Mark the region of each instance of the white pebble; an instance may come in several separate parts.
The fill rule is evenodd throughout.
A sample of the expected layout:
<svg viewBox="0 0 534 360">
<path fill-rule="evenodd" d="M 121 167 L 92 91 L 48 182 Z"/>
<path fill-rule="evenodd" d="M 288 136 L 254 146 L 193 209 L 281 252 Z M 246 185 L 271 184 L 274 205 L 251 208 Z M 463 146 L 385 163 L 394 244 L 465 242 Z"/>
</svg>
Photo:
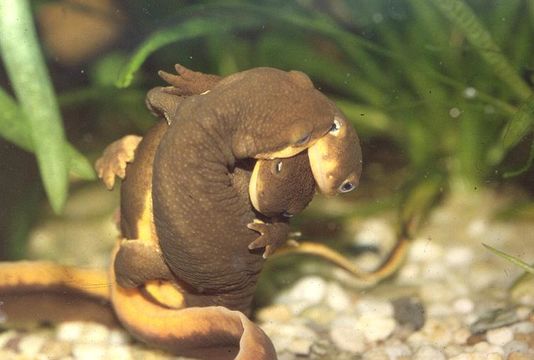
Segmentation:
<svg viewBox="0 0 534 360">
<path fill-rule="evenodd" d="M 400 342 L 399 343 L 388 345 L 385 347 L 385 351 L 387 354 L 390 360 L 397 360 L 401 358 L 407 359 L 411 357 L 412 353 L 412 352 L 409 346 Z"/>
<path fill-rule="evenodd" d="M 503 346 L 509 342 L 513 340 L 514 336 L 513 331 L 508 327 L 503 327 L 495 329 L 489 330 L 487 331 L 486 337 L 487 341 L 491 344 L 499 346 Z"/>
<path fill-rule="evenodd" d="M 421 270 L 420 265 L 416 263 L 410 262 L 403 266 L 400 270 L 398 276 L 398 282 L 402 284 L 410 285 L 419 283 L 421 276 L 420 277 Z"/>
<path fill-rule="evenodd" d="M 313 345 L 313 341 L 306 339 L 299 338 L 291 342 L 287 348 L 288 351 L 297 355 L 302 356 L 307 356 L 310 354 L 312 345 Z"/>
<path fill-rule="evenodd" d="M 0 348 L 3 348 L 7 342 L 17 336 L 17 335 L 16 331 L 12 330 L 8 330 L 6 331 L 0 332 Z"/>
<path fill-rule="evenodd" d="M 81 322 L 71 321 L 73 322 L 63 322 L 57 327 L 56 336 L 57 339 L 63 341 L 72 342 L 80 338 L 83 331 L 83 323 Z"/>
<path fill-rule="evenodd" d="M 396 327 L 396 323 L 394 319 L 390 317 L 376 316 L 372 314 L 364 314 L 358 318 L 356 325 L 359 330 L 364 333 L 366 339 L 371 342 L 382 340 L 386 339 L 392 334 Z"/>
<path fill-rule="evenodd" d="M 93 323 L 89 323 L 84 326 L 83 336 L 83 340 L 88 343 L 108 343 L 110 334 L 110 330 L 106 326 L 99 324 Z"/>
<path fill-rule="evenodd" d="M 450 267 L 466 266 L 470 264 L 473 260 L 474 256 L 472 249 L 466 246 L 455 246 L 447 249 L 445 256 L 445 260 L 446 264 Z"/>
<path fill-rule="evenodd" d="M 409 261 L 420 262 L 430 262 L 438 260 L 442 257 L 444 252 L 442 246 L 434 243 L 431 239 L 425 238 L 418 238 L 414 240 L 414 241 L 411 247 L 410 246 L 408 257 Z"/>
<path fill-rule="evenodd" d="M 111 329 L 109 333 L 109 344 L 114 345 L 122 345 L 126 344 L 130 342 L 130 338 L 128 334 L 122 330 L 115 329 Z"/>
<path fill-rule="evenodd" d="M 534 323 L 532 322 L 527 321 L 523 321 L 512 325 L 510 327 L 514 333 L 534 333 Z"/>
<path fill-rule="evenodd" d="M 390 359 L 387 353 L 384 349 L 380 348 L 373 348 L 363 354 L 363 360 L 390 360 Z"/>
<path fill-rule="evenodd" d="M 291 289 L 288 294 L 289 302 L 299 302 L 306 303 L 308 306 L 316 304 L 322 301 L 325 296 L 326 292 L 327 283 L 321 277 L 315 276 L 309 276 L 303 278 L 296 283 Z"/>
<path fill-rule="evenodd" d="M 419 348 L 415 354 L 413 358 L 415 360 L 445 360 L 446 358 L 443 352 L 437 348 L 436 348 L 432 346 L 424 345 Z"/>
<path fill-rule="evenodd" d="M 335 283 L 329 283 L 327 287 L 326 304 L 331 308 L 337 311 L 343 311 L 349 308 L 351 302 L 349 297 L 347 293 L 339 284 Z"/>
<path fill-rule="evenodd" d="M 453 340 L 455 344 L 462 345 L 466 343 L 468 339 L 471 335 L 471 332 L 466 328 L 461 328 L 457 330 L 456 330 L 453 335 Z"/>
<path fill-rule="evenodd" d="M 77 360 L 98 360 L 106 358 L 106 347 L 99 345 L 84 343 L 80 343 L 78 344 L 74 344 L 72 350 L 73 357 Z"/>
<path fill-rule="evenodd" d="M 423 335 L 425 336 L 426 340 L 435 345 L 440 347 L 444 347 L 450 343 L 452 339 L 452 332 L 455 330 L 452 325 L 436 319 L 428 319 L 425 324 L 422 330 Z"/>
<path fill-rule="evenodd" d="M 362 353 L 365 349 L 365 337 L 363 332 L 356 327 L 356 319 L 353 317 L 344 317 L 333 320 L 330 331 L 330 336 L 333 342 L 339 349 L 353 353 Z"/>
<path fill-rule="evenodd" d="M 501 355 L 499 354 L 491 353 L 489 354 L 477 352 L 472 352 L 470 353 L 463 353 L 453 357 L 449 359 L 452 360 L 501 360 L 503 359 Z"/>
<path fill-rule="evenodd" d="M 507 358 L 511 353 L 515 352 L 518 353 L 526 353 L 529 349 L 529 347 L 527 343 L 520 341 L 515 340 L 508 342 L 503 348 L 504 354 Z"/>
<path fill-rule="evenodd" d="M 23 337 L 18 346 L 22 354 L 28 357 L 34 357 L 41 352 L 41 349 L 47 340 L 41 336 L 30 334 Z"/>
<path fill-rule="evenodd" d="M 394 308 L 391 302 L 384 300 L 369 298 L 364 298 L 357 302 L 355 308 L 357 313 L 363 315 L 369 315 L 377 317 L 392 317 L 394 313 Z"/>
<path fill-rule="evenodd" d="M 442 262 L 435 261 L 437 262 L 431 262 L 427 263 L 423 266 L 421 266 L 421 275 L 426 281 L 439 280 L 443 279 L 447 276 L 450 271 Z"/>
<path fill-rule="evenodd" d="M 108 348 L 107 351 L 106 357 L 107 359 L 128 360 L 133 359 L 132 353 L 131 352 L 128 346 L 120 345 L 122 346 L 113 346 Z"/>
<path fill-rule="evenodd" d="M 453 307 L 456 312 L 462 314 L 467 314 L 472 312 L 474 308 L 474 304 L 472 300 L 468 298 L 460 298 L 456 300 L 455 300 L 453 304 Z"/>
<path fill-rule="evenodd" d="M 427 306 L 426 311 L 427 316 L 432 318 L 450 316 L 453 312 L 453 310 L 449 304 L 441 303 L 442 302 L 438 302 L 436 303 L 431 303 L 431 304 Z"/>
</svg>

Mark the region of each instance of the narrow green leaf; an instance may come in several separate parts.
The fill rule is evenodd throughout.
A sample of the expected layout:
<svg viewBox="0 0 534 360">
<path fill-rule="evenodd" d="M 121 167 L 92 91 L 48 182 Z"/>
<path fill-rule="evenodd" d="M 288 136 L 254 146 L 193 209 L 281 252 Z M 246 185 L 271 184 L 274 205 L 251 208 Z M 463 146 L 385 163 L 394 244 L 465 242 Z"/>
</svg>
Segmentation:
<svg viewBox="0 0 534 360">
<path fill-rule="evenodd" d="M 139 46 L 122 70 L 116 83 L 117 87 L 124 88 L 129 86 L 133 80 L 134 75 L 148 56 L 165 45 L 180 41 L 207 35 L 213 35 L 222 33 L 226 33 L 233 30 L 248 28 L 258 26 L 261 22 L 260 20 L 251 18 L 240 18 L 235 16 L 226 18 L 225 17 L 209 18 L 193 18 L 173 27 L 161 30 L 153 34 Z"/>
<path fill-rule="evenodd" d="M 528 132 L 532 130 L 532 126 L 534 123 L 534 95 L 525 101 L 510 120 L 506 128 L 501 141 L 502 145 L 506 151 L 517 144 Z"/>
<path fill-rule="evenodd" d="M 432 0 L 436 7 L 455 25 L 459 28 L 472 46 L 478 51 L 481 56 L 493 69 L 494 73 L 516 93 L 520 99 L 524 100 L 533 94 L 532 90 L 519 75 L 516 70 L 508 61 L 489 33 L 471 9 L 461 0 Z"/>
<path fill-rule="evenodd" d="M 534 274 L 534 267 L 526 263 L 518 258 L 505 253 L 490 246 L 486 244 L 482 243 L 483 246 L 498 256 L 508 261 L 521 268 L 527 272 L 533 274 Z"/>
<path fill-rule="evenodd" d="M 58 213 L 62 210 L 67 196 L 68 184 L 67 172 L 68 162 L 65 150 L 66 144 L 61 118 L 56 100 L 45 64 L 39 47 L 28 0 L 0 0 L 0 47 L 4 64 L 22 110 L 28 120 L 31 130 L 31 138 L 37 159 L 44 186 L 53 210 Z"/>
<path fill-rule="evenodd" d="M 503 174 L 504 179 L 505 178 L 509 178 L 513 177 L 518 176 L 526 172 L 532 165 L 534 161 L 534 139 L 531 144 L 530 153 L 529 151 L 529 156 L 526 162 L 523 166 L 516 170 L 507 172 Z"/>
<path fill-rule="evenodd" d="M 0 88 L 0 109 L 3 109 L 0 113 L 0 136 L 29 152 L 34 152 L 33 144 L 30 137 L 31 129 L 28 121 L 13 99 Z M 67 154 L 71 162 L 69 162 L 71 174 L 85 180 L 91 180 L 95 179 L 95 174 L 92 166 L 89 161 L 70 144 L 67 144 Z"/>
</svg>

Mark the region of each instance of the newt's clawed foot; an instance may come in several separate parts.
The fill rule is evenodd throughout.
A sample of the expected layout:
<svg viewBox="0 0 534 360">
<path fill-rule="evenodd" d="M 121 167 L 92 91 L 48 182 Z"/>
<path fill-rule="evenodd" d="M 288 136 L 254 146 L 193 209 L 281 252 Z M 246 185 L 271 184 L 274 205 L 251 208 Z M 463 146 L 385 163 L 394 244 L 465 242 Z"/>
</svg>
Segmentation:
<svg viewBox="0 0 534 360">
<path fill-rule="evenodd" d="M 188 96 L 201 94 L 211 90 L 216 83 L 220 81 L 221 77 L 200 72 L 193 71 L 179 64 L 175 64 L 175 68 L 177 75 L 171 74 L 163 71 L 159 71 L 158 74 L 161 78 L 171 85 L 172 87 L 164 88 L 166 92 L 181 96 Z"/>
<path fill-rule="evenodd" d="M 262 258 L 266 258 L 273 253 L 286 242 L 288 236 L 289 228 L 288 224 L 284 222 L 265 223 L 261 222 L 254 222 L 247 225 L 248 228 L 257 232 L 261 235 L 247 247 L 251 250 L 261 248 L 265 248 Z"/>
<path fill-rule="evenodd" d="M 96 161 L 95 166 L 98 176 L 102 181 L 108 190 L 113 189 L 115 182 L 115 176 L 116 176 L 124 180 L 127 163 L 133 162 L 135 150 L 143 137 L 132 135 L 128 135 L 110 144 L 104 151 L 103 155 Z"/>
</svg>

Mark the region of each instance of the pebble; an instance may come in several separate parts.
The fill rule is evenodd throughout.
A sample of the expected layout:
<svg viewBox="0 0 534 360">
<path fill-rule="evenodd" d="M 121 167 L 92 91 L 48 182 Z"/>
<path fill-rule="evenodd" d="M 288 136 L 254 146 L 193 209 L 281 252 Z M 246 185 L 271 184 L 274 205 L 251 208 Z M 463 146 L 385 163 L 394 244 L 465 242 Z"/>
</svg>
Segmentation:
<svg viewBox="0 0 534 360">
<path fill-rule="evenodd" d="M 365 336 L 363 332 L 355 326 L 357 319 L 354 317 L 348 316 L 346 317 L 341 317 L 334 320 L 331 325 L 330 332 L 330 337 L 335 345 L 340 349 L 346 351 L 353 353 L 360 353 L 364 351 L 366 347 L 365 344 Z"/>
<path fill-rule="evenodd" d="M 126 346 L 120 345 L 122 346 L 112 346 L 107 349 L 106 358 L 107 359 L 128 360 L 133 359 L 132 353 L 131 353 L 130 349 Z"/>
<path fill-rule="evenodd" d="M 413 285 L 421 283 L 421 268 L 419 264 L 415 263 L 408 263 L 402 267 L 399 271 L 398 278 L 398 283 L 406 285 Z"/>
<path fill-rule="evenodd" d="M 510 327 L 513 331 L 515 333 L 534 333 L 534 323 L 526 321 L 522 321 L 511 325 Z"/>
<path fill-rule="evenodd" d="M 22 354 L 29 357 L 34 357 L 41 352 L 41 350 L 45 343 L 47 339 L 40 335 L 32 334 L 28 334 L 22 338 L 19 344 L 19 348 Z"/>
<path fill-rule="evenodd" d="M 299 356 L 307 356 L 310 354 L 313 343 L 314 342 L 309 339 L 299 338 L 291 342 L 287 348 L 288 351 L 295 354 Z"/>
<path fill-rule="evenodd" d="M 496 329 L 488 330 L 486 337 L 487 341 L 491 344 L 499 346 L 503 346 L 507 343 L 513 340 L 514 336 L 514 335 L 512 331 L 509 327 L 502 327 Z"/>
<path fill-rule="evenodd" d="M 73 345 L 72 352 L 74 359 L 79 360 L 94 360 L 105 359 L 107 350 L 105 346 L 86 343 L 80 343 Z"/>
<path fill-rule="evenodd" d="M 470 264 L 473 260 L 474 256 L 472 249 L 466 246 L 454 246 L 448 248 L 444 256 L 445 262 L 448 267 L 457 267 L 466 266 Z"/>
<path fill-rule="evenodd" d="M 513 352 L 508 355 L 507 360 L 531 360 L 534 354 L 532 354 L 528 355 L 521 352 Z"/>
<path fill-rule="evenodd" d="M 355 308 L 357 313 L 363 315 L 368 315 L 378 317 L 392 317 L 394 314 L 394 308 L 391 302 L 383 300 L 370 298 L 364 298 L 357 302 Z"/>
<path fill-rule="evenodd" d="M 71 321 L 73 322 L 64 322 L 59 324 L 56 331 L 56 337 L 58 340 L 71 342 L 75 341 L 80 338 L 83 331 L 83 322 Z"/>
<path fill-rule="evenodd" d="M 457 330 L 456 330 L 453 335 L 453 342 L 456 344 L 461 345 L 466 344 L 466 343 L 468 339 L 471 335 L 470 331 L 466 328 L 461 328 Z"/>
<path fill-rule="evenodd" d="M 376 348 L 373 348 L 367 351 L 363 354 L 363 360 L 390 360 L 390 359 L 385 349 L 384 349 L 380 347 Z"/>
<path fill-rule="evenodd" d="M 407 359 L 411 358 L 412 352 L 409 346 L 405 344 L 400 341 L 392 341 L 392 343 L 386 345 L 384 349 L 388 356 L 390 360 L 394 360 Z"/>
<path fill-rule="evenodd" d="M 401 297 L 393 300 L 392 304 L 394 311 L 394 317 L 397 323 L 403 326 L 409 327 L 414 330 L 418 330 L 424 326 L 425 320 L 425 310 L 423 305 L 418 298 L 410 297 Z"/>
<path fill-rule="evenodd" d="M 271 339 L 278 352 L 284 351 L 288 349 L 292 346 L 293 342 L 299 339 L 303 339 L 312 342 L 312 343 L 318 339 L 317 335 L 314 331 L 302 324 L 294 323 L 287 324 L 273 323 L 266 323 L 261 326 L 262 328 Z"/>
<path fill-rule="evenodd" d="M 408 255 L 408 261 L 415 262 L 421 262 L 425 263 L 432 262 L 439 260 L 443 255 L 444 251 L 442 246 L 435 243 L 429 238 L 416 238 L 410 247 Z"/>
<path fill-rule="evenodd" d="M 414 355 L 413 359 L 416 360 L 445 360 L 446 358 L 445 354 L 442 351 L 435 347 L 427 345 L 423 345 L 418 349 Z"/>
<path fill-rule="evenodd" d="M 394 319 L 390 317 L 378 316 L 373 315 L 375 314 L 364 314 L 359 317 L 355 325 L 363 334 L 364 332 L 365 337 L 369 342 L 373 342 L 386 339 L 392 334 L 396 327 L 396 323 Z"/>
<path fill-rule="evenodd" d="M 109 331 L 109 340 L 108 340 L 110 345 L 121 345 L 128 344 L 130 341 L 130 336 L 123 330 L 113 329 Z"/>
<path fill-rule="evenodd" d="M 456 312 L 462 314 L 466 314 L 471 313 L 474 309 L 474 304 L 472 300 L 468 298 L 460 298 L 456 300 L 455 300 L 453 304 L 453 307 Z"/>
<path fill-rule="evenodd" d="M 267 323 L 268 322 L 287 322 L 293 318 L 292 314 L 290 310 L 287 305 L 283 304 L 274 304 L 263 308 L 258 311 L 256 315 L 257 319 L 261 322 Z"/>
<path fill-rule="evenodd" d="M 298 315 L 303 318 L 308 319 L 317 324 L 325 327 L 329 327 L 328 326 L 338 314 L 338 312 L 323 304 L 318 304 L 320 305 L 316 305 L 308 307 Z"/>
<path fill-rule="evenodd" d="M 327 282 L 322 278 L 318 276 L 308 276 L 299 280 L 288 292 L 284 293 L 277 297 L 276 302 L 279 303 L 287 304 L 296 316 L 297 315 L 309 306 L 320 303 L 325 298 L 327 287 Z"/>
<path fill-rule="evenodd" d="M 529 348 L 528 344 L 522 341 L 513 340 L 504 345 L 503 350 L 506 357 L 507 357 L 512 353 L 526 353 L 529 349 Z"/>
<path fill-rule="evenodd" d="M 343 311 L 349 308 L 351 303 L 350 298 L 346 291 L 337 283 L 328 283 L 325 300 L 327 305 L 334 310 L 339 311 Z"/>
</svg>

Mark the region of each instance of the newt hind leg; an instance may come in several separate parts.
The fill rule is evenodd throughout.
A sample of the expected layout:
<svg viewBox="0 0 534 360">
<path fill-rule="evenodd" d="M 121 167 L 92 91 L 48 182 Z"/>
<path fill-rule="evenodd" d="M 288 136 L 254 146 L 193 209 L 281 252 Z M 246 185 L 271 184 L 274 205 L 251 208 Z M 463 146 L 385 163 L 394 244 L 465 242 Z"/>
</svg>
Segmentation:
<svg viewBox="0 0 534 360">
<path fill-rule="evenodd" d="M 166 264 L 161 253 L 151 246 L 139 240 L 123 240 L 121 243 L 113 264 L 117 283 L 121 286 L 127 288 L 137 287 L 144 284 L 150 280 L 172 280 L 173 276 Z"/>
</svg>

